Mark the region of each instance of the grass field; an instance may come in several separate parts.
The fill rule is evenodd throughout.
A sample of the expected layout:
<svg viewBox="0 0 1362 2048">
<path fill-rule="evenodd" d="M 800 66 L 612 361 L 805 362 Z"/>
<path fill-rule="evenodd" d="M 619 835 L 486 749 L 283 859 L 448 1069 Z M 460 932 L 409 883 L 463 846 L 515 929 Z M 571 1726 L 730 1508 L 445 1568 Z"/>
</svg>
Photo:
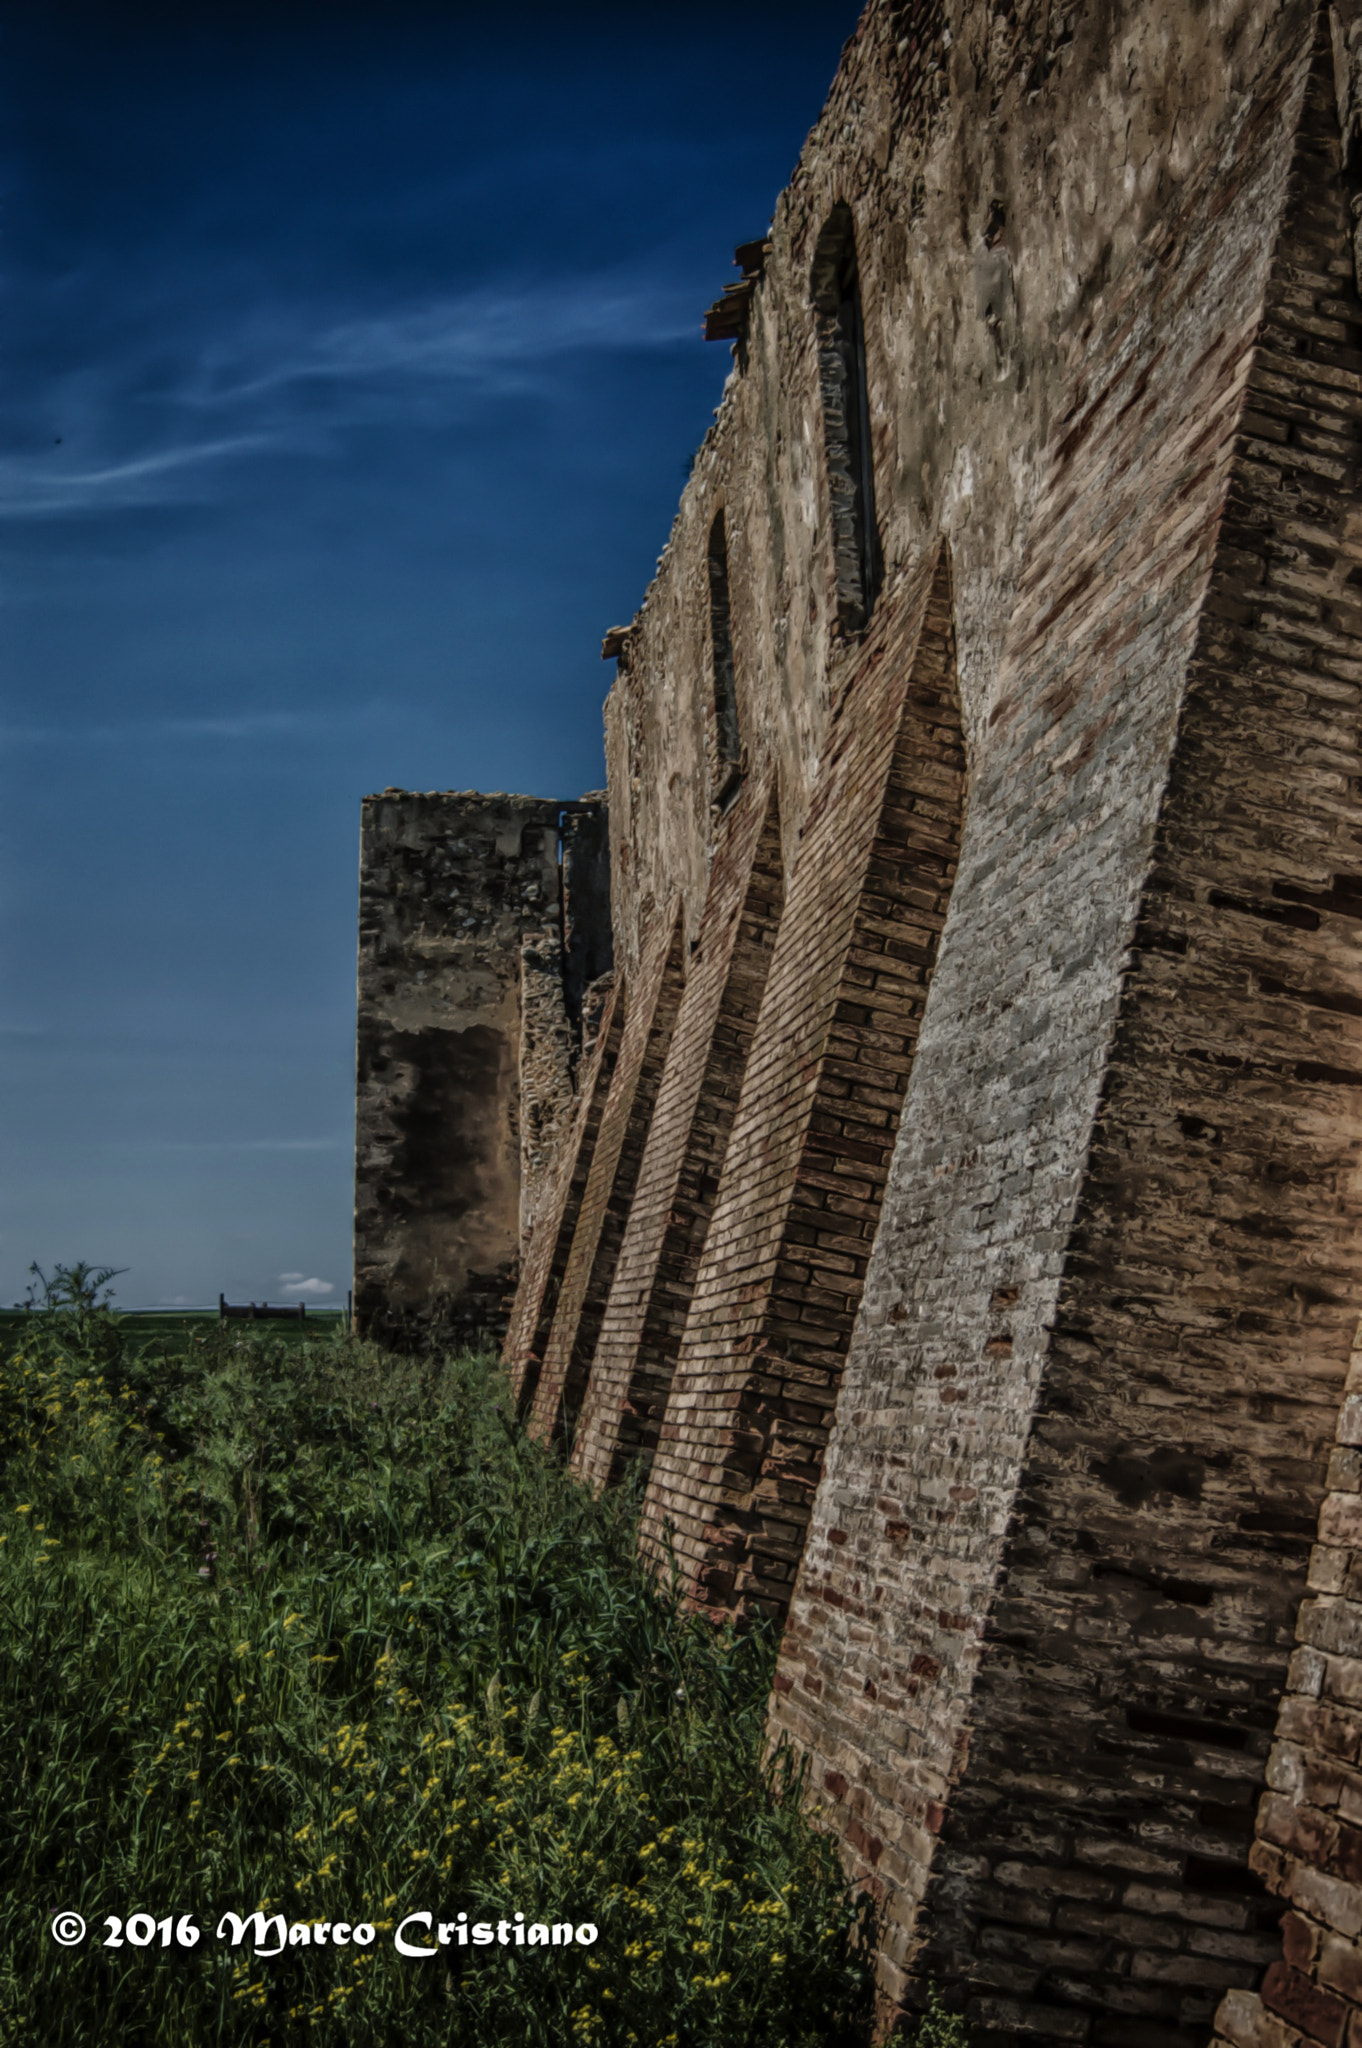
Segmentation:
<svg viewBox="0 0 1362 2048">
<path fill-rule="evenodd" d="M 62 2048 L 193 2048 L 205 2044 L 591 2044 L 615 2048 L 832 2048 L 866 2039 L 871 1991 L 861 1907 L 846 1895 L 830 1845 L 808 1831 L 785 1759 L 762 1765 L 763 1714 L 773 1644 L 681 1615 L 633 1562 L 630 1500 L 591 1501 L 510 1422 L 503 1380 L 488 1361 L 404 1361 L 305 1325 L 189 1329 L 173 1353 L 128 1320 L 97 1313 L 0 1324 L 0 1739 L 11 1762 L 8 1822 L 0 1852 L 0 2036 Z M 298 1931 L 278 1957 L 231 1945 L 225 1914 L 260 1911 Z M 517 1942 L 515 1928 L 597 1928 L 594 1942 Z M 84 1916 L 88 1938 L 62 1949 L 50 1931 L 59 1909 Z M 319 1943 L 314 1927 L 373 1927 L 371 1945 Z M 393 1940 L 407 1915 L 426 1912 L 408 1933 L 435 1956 L 403 1958 Z M 923 2044 L 958 2038 L 944 2020 L 919 2030 Z M 459 1913 L 492 1937 L 458 1942 Z"/>
<path fill-rule="evenodd" d="M 345 1334 L 348 1318 L 345 1309 L 309 1309 L 304 1318 L 262 1322 L 256 1325 L 237 1322 L 222 1326 L 217 1308 L 195 1309 L 162 1309 L 114 1312 L 113 1319 L 121 1333 L 126 1350 L 157 1353 L 171 1357 L 181 1352 L 191 1338 L 210 1336 L 222 1327 L 230 1327 L 235 1335 L 249 1329 L 285 1344 L 311 1343 Z M 12 1343 L 20 1339 L 31 1310 L 12 1308 L 0 1310 L 0 1343 Z"/>
</svg>

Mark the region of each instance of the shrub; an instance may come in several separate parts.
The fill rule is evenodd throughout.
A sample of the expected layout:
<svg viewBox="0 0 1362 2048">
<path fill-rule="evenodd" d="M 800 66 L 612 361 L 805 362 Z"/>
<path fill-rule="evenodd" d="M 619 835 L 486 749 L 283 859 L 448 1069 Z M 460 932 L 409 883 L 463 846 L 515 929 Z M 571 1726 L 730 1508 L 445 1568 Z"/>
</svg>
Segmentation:
<svg viewBox="0 0 1362 2048">
<path fill-rule="evenodd" d="M 0 1431 L 7 1497 L 0 1509 L 0 1733 L 12 1770 L 0 1900 L 0 2032 L 55 2048 L 193 2048 L 200 2043 L 508 2044 L 672 2048 L 809 2048 L 864 2039 L 871 1997 L 863 1912 L 846 1894 L 829 1842 L 807 1830 L 787 1760 L 760 1764 L 773 1643 L 681 1615 L 634 1564 L 628 1495 L 596 1503 L 513 1428 L 503 1379 L 488 1362 L 402 1360 L 344 1340 L 288 1346 L 253 1333 L 195 1336 L 171 1359 L 132 1352 L 107 1308 L 30 1315 L 0 1343 Z M 273 1960 L 214 1937 L 223 1915 L 258 1910 L 295 1924 L 371 1923 L 371 1948 L 295 1943 Z M 404 1960 L 392 1945 L 400 1921 L 415 1912 L 508 1928 L 508 1944 L 442 1946 L 417 1923 L 408 1932 L 437 1955 Z M 170 1945 L 102 1947 L 108 1914 L 170 1921 Z M 515 1945 L 514 1926 L 597 1925 L 595 1945 Z M 63 1950 L 49 1932 L 59 1908 L 85 1916 L 88 1939 Z M 204 1931 L 190 1951 L 174 1946 L 180 1914 Z"/>
<path fill-rule="evenodd" d="M 918 2020 L 911 2036 L 912 2048 L 969 2048 L 964 2021 L 960 2016 L 947 2011 L 934 1991 L 930 1995 L 927 2009 Z"/>
</svg>

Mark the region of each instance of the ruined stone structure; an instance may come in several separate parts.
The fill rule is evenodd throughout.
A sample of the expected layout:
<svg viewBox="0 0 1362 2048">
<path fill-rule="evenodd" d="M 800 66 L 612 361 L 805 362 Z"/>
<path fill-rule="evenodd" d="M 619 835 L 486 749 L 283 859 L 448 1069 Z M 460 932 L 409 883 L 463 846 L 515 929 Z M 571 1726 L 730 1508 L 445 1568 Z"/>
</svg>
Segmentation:
<svg viewBox="0 0 1362 2048">
<path fill-rule="evenodd" d="M 364 801 L 361 837 L 354 1302 L 359 1331 L 395 1344 L 434 1331 L 454 1342 L 500 1336 L 518 1275 L 520 1243 L 533 1226 L 552 1154 L 572 1105 L 590 987 L 610 969 L 610 919 L 603 802 L 591 797 L 570 805 L 518 796 L 389 791 Z"/>
<path fill-rule="evenodd" d="M 1362 7 L 1288 0 L 871 0 L 772 222 L 707 320 L 735 363 L 642 607 L 605 645 L 619 665 L 606 710 L 616 974 L 569 1098 L 550 1089 L 555 1140 L 526 1247 L 506 1348 L 525 1424 L 595 1487 L 641 1470 L 641 1547 L 717 1618 L 771 1617 L 783 1631 L 769 1730 L 807 1759 L 809 1799 L 878 1903 L 886 2015 L 938 1985 L 980 2042 L 1253 2048 L 1362 2041 L 1362 1369 L 1351 1350 L 1362 1301 L 1362 340 L 1355 227 L 1362 210 Z"/>
</svg>

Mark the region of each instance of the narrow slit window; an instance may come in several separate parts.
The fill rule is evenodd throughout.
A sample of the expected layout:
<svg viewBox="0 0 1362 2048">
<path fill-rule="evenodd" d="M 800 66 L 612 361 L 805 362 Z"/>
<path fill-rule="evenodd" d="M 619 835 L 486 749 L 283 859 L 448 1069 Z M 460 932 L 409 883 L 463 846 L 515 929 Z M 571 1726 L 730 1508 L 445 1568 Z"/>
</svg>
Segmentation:
<svg viewBox="0 0 1362 2048">
<path fill-rule="evenodd" d="M 731 624 L 727 544 L 725 515 L 721 509 L 715 517 L 710 530 L 707 559 L 715 739 L 715 801 L 723 808 L 736 794 L 742 780 L 742 746 L 736 691 Z"/>
<path fill-rule="evenodd" d="M 812 293 L 818 325 L 819 361 L 838 617 L 845 633 L 862 631 L 875 605 L 883 574 L 875 500 L 873 452 L 862 305 L 852 217 L 848 206 L 836 206 L 818 241 L 812 273 Z"/>
</svg>

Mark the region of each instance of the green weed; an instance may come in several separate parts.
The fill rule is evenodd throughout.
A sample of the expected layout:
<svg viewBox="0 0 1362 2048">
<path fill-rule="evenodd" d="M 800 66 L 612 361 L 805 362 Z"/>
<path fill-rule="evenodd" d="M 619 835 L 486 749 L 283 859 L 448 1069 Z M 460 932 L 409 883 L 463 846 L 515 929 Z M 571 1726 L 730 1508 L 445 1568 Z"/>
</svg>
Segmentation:
<svg viewBox="0 0 1362 2048">
<path fill-rule="evenodd" d="M 866 2038 L 870 1970 L 830 1844 L 807 1829 L 790 1772 L 759 1763 L 773 1644 L 679 1615 L 634 1564 L 628 1497 L 595 1503 L 513 1427 L 501 1375 L 484 1361 L 406 1361 L 339 1339 L 307 1344 L 208 1330 L 170 1357 L 134 1349 L 107 1308 L 88 1301 L 36 1313 L 0 1334 L 0 1737 L 11 1786 L 0 1864 L 0 2036 L 63 2048 L 187 2048 L 209 2043 L 560 2048 L 833 2048 Z M 372 1947 L 295 1942 L 273 1959 L 214 1937 L 222 1915 L 259 1910 L 300 1926 L 370 1923 Z M 193 1949 L 102 1945 L 108 1915 L 189 1918 L 204 1931 Z M 515 1944 L 514 1926 L 596 1925 L 594 1946 Z M 436 1939 L 460 1914 L 511 1934 L 484 1946 Z M 63 1950 L 49 1932 L 59 1909 L 85 1916 L 88 1939 Z M 393 1935 L 417 1911 L 407 1937 L 437 1954 L 403 1959 Z"/>
<path fill-rule="evenodd" d="M 919 2019 L 909 2037 L 913 2048 L 968 2048 L 968 2038 L 964 2021 L 960 2016 L 947 2011 L 933 1991 L 926 2011 Z"/>
</svg>

